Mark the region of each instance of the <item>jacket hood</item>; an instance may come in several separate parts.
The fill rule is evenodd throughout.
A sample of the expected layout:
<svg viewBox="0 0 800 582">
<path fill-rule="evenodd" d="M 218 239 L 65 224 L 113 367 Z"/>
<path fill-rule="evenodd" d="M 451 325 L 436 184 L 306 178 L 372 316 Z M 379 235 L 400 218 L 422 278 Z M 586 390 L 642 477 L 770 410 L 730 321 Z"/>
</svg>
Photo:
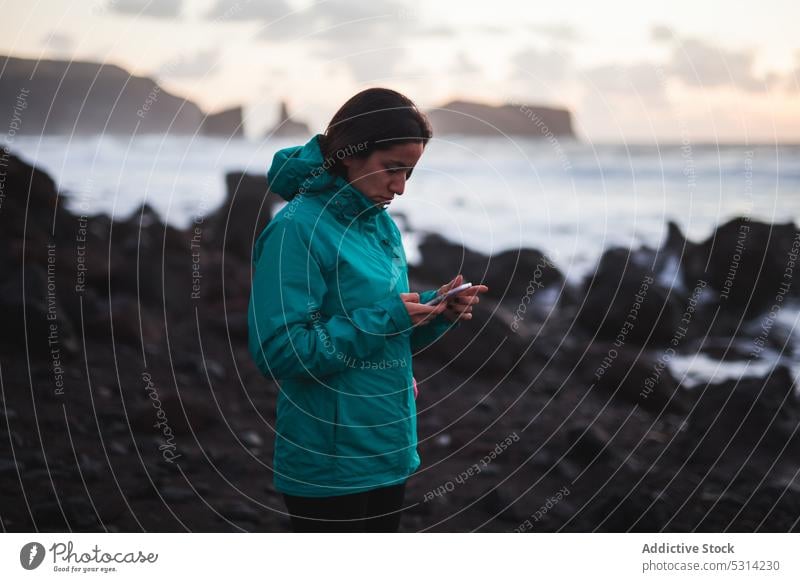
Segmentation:
<svg viewBox="0 0 800 582">
<path fill-rule="evenodd" d="M 279 195 L 287 201 L 291 201 L 297 194 L 319 192 L 336 187 L 337 177 L 327 172 L 319 142 L 320 135 L 317 134 L 303 146 L 295 146 L 282 149 L 275 153 L 272 163 L 267 174 L 267 180 L 271 191 Z"/>
<path fill-rule="evenodd" d="M 385 207 L 371 200 L 359 190 L 342 177 L 331 174 L 327 171 L 332 165 L 331 159 L 324 160 L 319 141 L 319 133 L 303 146 L 295 146 L 279 150 L 274 156 L 272 164 L 267 174 L 270 191 L 279 195 L 287 201 L 291 201 L 298 195 L 325 195 L 329 197 L 326 201 L 326 208 L 346 224 L 351 224 L 357 220 L 367 228 L 374 230 L 374 225 L 369 226 L 375 216 L 385 211 Z"/>
<path fill-rule="evenodd" d="M 279 195 L 287 201 L 291 201 L 297 194 L 317 194 L 329 191 L 347 191 L 352 194 L 357 194 L 369 205 L 374 204 L 363 193 L 344 179 L 329 172 L 334 162 L 331 158 L 325 159 L 321 150 L 320 142 L 321 134 L 313 136 L 304 146 L 295 146 L 282 149 L 275 153 L 272 163 L 267 173 L 267 178 L 271 191 Z"/>
</svg>

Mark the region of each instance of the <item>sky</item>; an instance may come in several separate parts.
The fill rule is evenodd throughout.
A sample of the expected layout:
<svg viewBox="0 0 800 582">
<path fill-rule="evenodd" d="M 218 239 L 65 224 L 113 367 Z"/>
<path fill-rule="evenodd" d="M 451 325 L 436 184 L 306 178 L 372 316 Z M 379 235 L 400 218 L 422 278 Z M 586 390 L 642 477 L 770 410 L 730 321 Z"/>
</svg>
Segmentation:
<svg viewBox="0 0 800 582">
<path fill-rule="evenodd" d="M 210 112 L 242 104 L 248 136 L 258 138 L 275 122 L 279 102 L 285 98 L 293 115 L 321 132 L 340 104 L 357 91 L 370 86 L 387 86 L 403 92 L 424 108 L 438 107 L 455 98 L 501 104 L 508 101 L 565 107 L 572 111 L 576 132 L 582 140 L 601 143 L 704 142 L 754 143 L 800 142 L 800 36 L 795 25 L 800 21 L 800 3 L 790 0 L 739 1 L 674 0 L 669 2 L 559 0 L 555 2 L 444 0 L 423 2 L 388 0 L 88 0 L 80 2 L 61 0 L 0 1 L 0 55 L 81 60 L 118 64 L 136 75 L 154 77 L 165 89 L 193 100 Z"/>
</svg>

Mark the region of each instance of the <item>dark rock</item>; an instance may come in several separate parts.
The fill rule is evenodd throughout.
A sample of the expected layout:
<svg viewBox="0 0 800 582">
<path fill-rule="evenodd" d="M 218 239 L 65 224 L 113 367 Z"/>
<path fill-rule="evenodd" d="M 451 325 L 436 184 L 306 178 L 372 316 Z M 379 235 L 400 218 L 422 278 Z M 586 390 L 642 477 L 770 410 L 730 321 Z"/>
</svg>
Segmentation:
<svg viewBox="0 0 800 582">
<path fill-rule="evenodd" d="M 165 486 L 159 488 L 159 492 L 164 500 L 167 502 L 176 503 L 196 499 L 196 495 L 189 486 L 182 487 L 178 486 Z"/>
<path fill-rule="evenodd" d="M 674 378 L 666 363 L 668 359 L 664 358 L 658 359 L 635 348 L 615 348 L 613 344 L 594 343 L 587 349 L 584 362 L 581 366 L 582 377 L 587 386 L 592 386 L 622 401 L 634 403 L 651 412 L 660 413 L 664 411 L 681 412 L 687 409 L 687 398 L 685 392 Z"/>
<path fill-rule="evenodd" d="M 516 308 L 526 294 L 534 300 L 547 287 L 561 287 L 564 283 L 564 277 L 551 261 L 539 251 L 531 249 L 505 251 L 490 257 L 453 243 L 436 234 L 429 234 L 420 245 L 420 252 L 423 260 L 421 266 L 409 268 L 412 276 L 428 281 L 437 287 L 446 283 L 459 273 L 463 273 L 465 281 L 485 284 L 490 288 L 486 295 L 508 303 L 512 308 Z"/>
<path fill-rule="evenodd" d="M 260 512 L 247 503 L 238 500 L 225 503 L 219 510 L 220 514 L 229 519 L 236 522 L 242 522 L 259 523 L 262 518 Z"/>
<path fill-rule="evenodd" d="M 579 461 L 584 467 L 596 462 L 605 463 L 610 462 L 613 456 L 612 452 L 609 448 L 609 435 L 599 426 L 594 424 L 587 426 L 576 426 L 569 429 L 567 433 L 567 438 L 570 449 L 569 454 L 571 458 Z"/>
<path fill-rule="evenodd" d="M 795 240 L 800 234 L 793 223 L 773 224 L 758 222 L 745 217 L 737 217 L 718 227 L 710 237 L 701 243 L 688 243 L 682 260 L 687 282 L 703 278 L 708 280 L 710 286 L 720 294 L 719 304 L 724 311 L 733 316 L 748 318 L 763 312 L 771 306 L 786 280 L 784 276 L 793 247 L 797 251 Z M 796 284 L 787 293 L 795 297 L 800 296 L 800 290 Z"/>
<path fill-rule="evenodd" d="M 194 431 L 207 428 L 219 422 L 218 416 L 213 406 L 213 400 L 188 392 L 179 394 L 163 391 L 158 394 L 160 407 L 166 416 L 168 426 L 180 443 L 180 438 L 191 439 L 189 423 Z M 137 407 L 131 415 L 131 426 L 136 430 L 145 435 L 152 431 L 155 436 L 161 435 L 163 427 L 152 426 L 160 421 L 157 416 L 158 408 L 143 389 L 141 398 L 146 402 Z"/>
<path fill-rule="evenodd" d="M 50 357 L 50 366 L 56 360 L 61 360 L 65 355 L 77 353 L 78 343 L 73 324 L 63 309 L 59 296 L 59 288 L 54 278 L 49 275 L 45 268 L 37 264 L 29 264 L 24 269 L 7 271 L 0 286 L 0 306 L 4 314 L 4 321 L 0 329 L 0 346 L 13 350 L 33 352 L 37 356 Z"/>
<path fill-rule="evenodd" d="M 521 521 L 519 514 L 515 508 L 515 503 L 513 497 L 503 489 L 499 487 L 494 487 L 483 495 L 480 504 L 481 508 L 494 518 L 515 524 Z"/>
<path fill-rule="evenodd" d="M 626 489 L 618 484 L 613 492 L 604 494 L 595 510 L 591 512 L 590 522 L 600 524 L 596 531 L 605 532 L 622 532 L 651 533 L 660 532 L 666 523 L 671 519 L 673 512 L 671 505 L 657 493 L 640 488 L 636 489 Z"/>
<path fill-rule="evenodd" d="M 108 448 L 109 452 L 113 454 L 120 455 L 127 455 L 131 447 L 119 441 L 115 440 L 109 443 Z"/>
<path fill-rule="evenodd" d="M 207 247 L 233 254 L 241 258 L 250 260 L 252 251 L 256 239 L 271 218 L 273 200 L 268 199 L 268 185 L 265 175 L 256 175 L 239 172 L 231 172 L 226 175 L 227 197 L 222 206 L 204 220 L 208 235 L 204 243 Z"/>
<path fill-rule="evenodd" d="M 105 473 L 106 464 L 94 459 L 85 453 L 79 453 L 79 465 L 82 479 L 88 483 L 96 481 L 102 477 Z"/>
<path fill-rule="evenodd" d="M 486 297 L 473 307 L 472 333 L 463 333 L 457 328 L 450 328 L 436 341 L 415 353 L 415 360 L 436 362 L 440 366 L 445 362 L 449 371 L 494 378 L 513 372 L 525 363 L 525 353 L 530 347 L 526 337 L 513 333 L 510 327 L 511 315 L 497 305 L 492 299 Z M 500 312 L 505 311 L 505 316 Z"/>
<path fill-rule="evenodd" d="M 263 445 L 263 440 L 261 436 L 255 431 L 250 430 L 246 431 L 240 435 L 241 440 L 247 445 L 253 447 L 259 447 Z"/>
<path fill-rule="evenodd" d="M 2 202 L 2 213 L 0 213 L 0 236 L 7 246 L 1 250 L 3 254 L 8 253 L 20 264 L 23 259 L 21 252 L 23 239 L 26 247 L 43 249 L 52 237 L 48 229 L 51 224 L 61 222 L 61 218 L 69 215 L 59 207 L 59 199 L 55 183 L 49 175 L 12 154 L 4 147 L 0 147 L 0 167 L 3 173 L 2 191 L 4 195 Z M 4 73 L 4 82 L 0 88 L 0 95 L 8 87 Z"/>
<path fill-rule="evenodd" d="M 0 480 L 11 479 L 17 477 L 18 471 L 23 472 L 25 467 L 20 463 L 16 463 L 10 459 L 6 459 L 0 458 Z"/>
<path fill-rule="evenodd" d="M 684 438 L 686 451 L 696 450 L 691 457 L 692 462 L 703 465 L 713 461 L 722 464 L 726 461 L 742 462 L 748 458 L 751 464 L 762 463 L 767 468 L 786 447 L 785 454 L 800 460 L 800 401 L 796 394 L 791 372 L 786 367 L 776 367 L 769 377 L 739 379 L 695 389 L 700 392 L 689 419 L 689 426 Z"/>
<path fill-rule="evenodd" d="M 82 531 L 96 531 L 99 526 L 98 516 L 93 506 L 82 497 L 73 497 L 69 498 L 62 498 L 61 505 L 53 501 L 32 502 L 31 511 L 34 522 L 38 530 L 50 532 L 64 532 L 70 529 Z"/>
<path fill-rule="evenodd" d="M 142 343 L 154 345 L 159 343 L 163 336 L 163 328 L 161 322 L 154 317 L 149 310 L 144 309 L 137 303 L 135 297 L 124 296 L 114 299 L 110 307 L 100 307 L 93 316 L 87 319 L 85 326 L 86 333 L 98 339 L 107 338 L 112 338 L 115 343 L 125 343 L 139 347 Z"/>
<path fill-rule="evenodd" d="M 657 275 L 645 257 L 638 257 L 628 249 L 608 249 L 603 255 L 595 272 L 586 278 L 584 284 L 585 300 L 576 319 L 585 330 L 600 339 L 612 341 L 621 337 L 624 342 L 640 345 L 663 345 L 671 340 L 680 326 L 684 310 L 679 294 L 662 287 L 656 279 Z"/>
</svg>

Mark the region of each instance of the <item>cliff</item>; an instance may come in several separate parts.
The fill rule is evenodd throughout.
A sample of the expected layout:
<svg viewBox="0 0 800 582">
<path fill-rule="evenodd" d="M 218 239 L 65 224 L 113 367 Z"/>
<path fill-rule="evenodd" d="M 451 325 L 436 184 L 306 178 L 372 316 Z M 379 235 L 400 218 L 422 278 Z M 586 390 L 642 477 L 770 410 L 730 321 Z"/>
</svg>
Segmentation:
<svg viewBox="0 0 800 582">
<path fill-rule="evenodd" d="M 122 135 L 162 133 L 181 134 L 207 133 L 207 127 L 212 135 L 238 135 L 241 131 L 241 111 L 232 110 L 208 117 L 196 103 L 165 91 L 153 78 L 134 76 L 120 66 L 90 62 L 30 59 L 6 57 L 0 79 L 0 126 L 13 127 L 17 134 L 39 135 L 46 134 L 92 135 L 101 133 Z"/>
<path fill-rule="evenodd" d="M 223 137 L 227 138 L 234 137 L 243 137 L 244 129 L 242 107 L 235 107 L 212 114 L 208 114 L 204 120 L 201 132 L 205 135 Z"/>
<path fill-rule="evenodd" d="M 502 134 L 540 138 L 546 138 L 551 136 L 575 138 L 572 126 L 571 114 L 568 110 L 519 104 L 510 104 L 495 106 L 465 101 L 452 101 L 438 108 L 430 110 L 427 114 L 433 126 L 435 134 L 455 134 L 489 136 Z"/>
</svg>

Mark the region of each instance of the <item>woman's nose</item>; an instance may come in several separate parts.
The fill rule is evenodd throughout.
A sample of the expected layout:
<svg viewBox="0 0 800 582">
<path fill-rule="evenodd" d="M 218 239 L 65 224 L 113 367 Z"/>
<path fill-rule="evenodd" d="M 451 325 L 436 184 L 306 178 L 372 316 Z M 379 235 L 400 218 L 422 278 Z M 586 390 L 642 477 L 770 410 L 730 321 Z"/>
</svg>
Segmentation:
<svg viewBox="0 0 800 582">
<path fill-rule="evenodd" d="M 403 175 L 393 179 L 390 185 L 392 192 L 398 195 L 402 195 L 404 192 L 406 177 Z"/>
</svg>

